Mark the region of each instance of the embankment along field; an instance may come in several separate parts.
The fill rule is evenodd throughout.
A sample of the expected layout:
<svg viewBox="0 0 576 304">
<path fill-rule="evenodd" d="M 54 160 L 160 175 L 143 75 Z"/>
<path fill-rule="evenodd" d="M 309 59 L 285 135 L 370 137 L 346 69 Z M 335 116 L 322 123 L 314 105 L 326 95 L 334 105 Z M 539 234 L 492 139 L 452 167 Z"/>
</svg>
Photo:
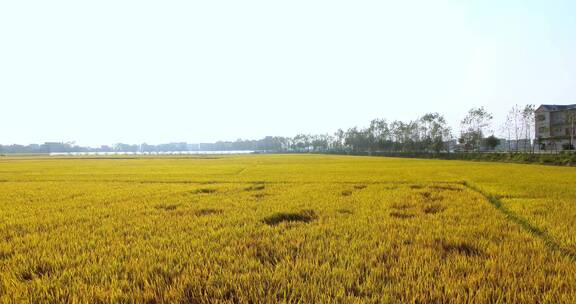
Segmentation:
<svg viewBox="0 0 576 304">
<path fill-rule="evenodd" d="M 248 156 L 116 159 L 0 158 L 0 303 L 296 303 L 576 303 L 576 168 L 452 161 L 312 155 L 252 155 Z"/>
</svg>

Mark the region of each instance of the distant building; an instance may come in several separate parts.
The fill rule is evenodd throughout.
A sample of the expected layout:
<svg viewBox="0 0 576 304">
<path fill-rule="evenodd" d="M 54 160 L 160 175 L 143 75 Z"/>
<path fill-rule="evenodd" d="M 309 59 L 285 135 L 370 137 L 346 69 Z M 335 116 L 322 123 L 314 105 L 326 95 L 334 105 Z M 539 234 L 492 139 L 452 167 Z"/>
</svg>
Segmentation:
<svg viewBox="0 0 576 304">
<path fill-rule="evenodd" d="M 557 151 L 569 149 L 571 144 L 574 145 L 570 139 L 576 135 L 575 125 L 576 115 L 576 104 L 570 105 L 542 105 L 535 110 L 535 130 L 536 146 L 542 151 Z"/>
<path fill-rule="evenodd" d="M 69 145 L 61 142 L 46 142 L 43 144 L 43 148 L 47 153 L 62 152 L 67 152 L 69 149 Z"/>
<path fill-rule="evenodd" d="M 499 138 L 500 142 L 499 145 L 493 150 L 500 152 L 527 152 L 532 151 L 532 144 L 530 140 L 529 139 L 509 140 L 508 140 L 504 138 Z"/>
<path fill-rule="evenodd" d="M 444 144 L 445 149 L 449 152 L 461 152 L 461 148 L 459 144 L 457 139 L 453 139 L 451 140 L 445 141 Z"/>
</svg>

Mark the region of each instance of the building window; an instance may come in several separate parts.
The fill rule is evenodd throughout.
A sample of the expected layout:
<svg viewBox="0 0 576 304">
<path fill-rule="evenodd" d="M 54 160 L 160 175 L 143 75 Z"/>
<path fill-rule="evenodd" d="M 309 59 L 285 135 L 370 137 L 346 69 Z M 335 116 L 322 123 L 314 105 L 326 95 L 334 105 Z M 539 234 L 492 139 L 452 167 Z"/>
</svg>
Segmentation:
<svg viewBox="0 0 576 304">
<path fill-rule="evenodd" d="M 546 120 L 546 116 L 542 114 L 541 114 L 537 116 L 537 120 L 540 121 L 544 121 Z"/>
</svg>

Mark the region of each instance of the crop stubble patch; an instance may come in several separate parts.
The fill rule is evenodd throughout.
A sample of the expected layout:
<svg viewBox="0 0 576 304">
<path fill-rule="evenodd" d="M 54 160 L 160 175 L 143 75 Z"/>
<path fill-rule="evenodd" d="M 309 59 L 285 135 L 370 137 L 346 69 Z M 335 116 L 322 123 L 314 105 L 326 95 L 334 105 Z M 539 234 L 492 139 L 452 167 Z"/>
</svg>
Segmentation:
<svg viewBox="0 0 576 304">
<path fill-rule="evenodd" d="M 352 191 L 348 190 L 345 190 L 341 192 L 341 196 L 346 196 L 344 197 L 349 196 L 353 195 L 352 194 Z"/>
<path fill-rule="evenodd" d="M 419 194 L 421 197 L 425 202 L 433 202 L 442 201 L 443 199 L 444 198 L 440 195 L 436 193 L 434 193 L 427 191 L 423 191 L 425 192 L 419 192 Z"/>
<path fill-rule="evenodd" d="M 467 242 L 463 241 L 449 241 L 442 239 L 437 239 L 432 243 L 432 247 L 444 257 L 455 254 L 460 255 L 472 257 L 473 256 L 481 256 L 485 255 L 484 252 L 475 246 Z"/>
<path fill-rule="evenodd" d="M 398 212 L 394 211 L 392 212 L 390 212 L 390 216 L 395 217 L 393 218 L 406 219 L 412 218 L 417 216 L 416 215 L 411 213 L 402 212 Z"/>
<path fill-rule="evenodd" d="M 6 260 L 10 258 L 14 255 L 14 252 L 10 251 L 0 250 L 0 260 Z"/>
<path fill-rule="evenodd" d="M 263 183 L 255 183 L 250 186 L 244 189 L 246 191 L 261 191 L 265 189 L 265 184 Z"/>
<path fill-rule="evenodd" d="M 405 203 L 405 202 L 403 203 L 395 203 L 391 205 L 391 208 L 398 210 L 403 210 L 408 209 L 413 207 L 415 206 L 409 203 Z"/>
<path fill-rule="evenodd" d="M 264 193 L 257 193 L 251 196 L 257 200 L 260 200 L 268 196 L 268 194 Z"/>
<path fill-rule="evenodd" d="M 301 222 L 308 223 L 318 218 L 314 210 L 306 210 L 302 210 L 298 212 L 284 212 L 276 213 L 263 219 L 263 222 L 268 225 L 274 226 L 284 222 Z"/>
<path fill-rule="evenodd" d="M 425 206 L 424 205 L 423 211 L 424 213 L 429 214 L 434 214 L 442 212 L 446 209 L 446 207 L 440 204 L 434 203 L 433 204 L 429 204 Z"/>
<path fill-rule="evenodd" d="M 338 209 L 337 212 L 341 214 L 348 215 L 353 214 L 353 212 L 349 209 Z"/>
<path fill-rule="evenodd" d="M 160 204 L 153 207 L 160 210 L 170 211 L 174 210 L 178 208 L 179 204 Z"/>
<path fill-rule="evenodd" d="M 194 191 L 195 194 L 212 194 L 217 192 L 217 190 L 216 189 L 208 188 L 202 188 Z"/>
<path fill-rule="evenodd" d="M 436 185 L 432 185 L 432 186 L 428 187 L 435 190 L 444 191 L 452 191 L 461 192 L 465 189 L 451 186 Z"/>
<path fill-rule="evenodd" d="M 222 209 L 206 208 L 202 208 L 204 209 L 200 209 L 193 211 L 194 215 L 199 216 L 206 216 L 211 215 L 222 214 L 224 211 Z"/>
<path fill-rule="evenodd" d="M 34 278 L 47 276 L 51 275 L 54 271 L 54 267 L 50 264 L 46 262 L 40 262 L 35 265 L 32 265 L 21 272 L 19 276 L 20 280 L 25 281 L 30 281 L 34 279 Z"/>
</svg>

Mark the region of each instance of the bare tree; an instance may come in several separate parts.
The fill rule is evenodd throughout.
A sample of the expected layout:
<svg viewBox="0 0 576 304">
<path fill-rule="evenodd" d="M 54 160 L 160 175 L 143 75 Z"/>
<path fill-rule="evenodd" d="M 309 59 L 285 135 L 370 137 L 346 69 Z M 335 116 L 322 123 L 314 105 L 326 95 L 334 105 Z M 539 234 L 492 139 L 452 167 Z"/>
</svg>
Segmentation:
<svg viewBox="0 0 576 304">
<path fill-rule="evenodd" d="M 512 129 L 512 134 L 514 135 L 515 145 L 515 151 L 517 152 L 519 149 L 519 143 L 522 132 L 523 125 L 522 120 L 522 111 L 521 111 L 519 106 L 518 105 L 514 105 L 508 114 L 508 120 L 510 120 L 510 125 Z"/>
<path fill-rule="evenodd" d="M 535 123 L 535 107 L 533 104 L 529 104 L 524 107 L 521 114 L 525 133 L 524 151 L 528 151 L 528 143 L 532 148 L 533 153 L 532 137 L 533 138 Z"/>
<path fill-rule="evenodd" d="M 514 120 L 512 114 L 511 116 L 511 112 L 509 112 L 506 117 L 506 119 L 504 125 L 503 124 L 502 129 L 505 133 L 507 138 L 508 145 L 508 149 L 509 153 L 512 149 L 511 144 L 512 137 L 512 133 L 514 128 Z"/>
<path fill-rule="evenodd" d="M 571 111 L 566 114 L 567 116 L 567 121 L 570 126 L 569 130 L 570 134 L 570 150 L 573 150 L 574 148 L 574 143 L 575 145 L 574 139 L 576 132 L 576 111 Z"/>
</svg>

